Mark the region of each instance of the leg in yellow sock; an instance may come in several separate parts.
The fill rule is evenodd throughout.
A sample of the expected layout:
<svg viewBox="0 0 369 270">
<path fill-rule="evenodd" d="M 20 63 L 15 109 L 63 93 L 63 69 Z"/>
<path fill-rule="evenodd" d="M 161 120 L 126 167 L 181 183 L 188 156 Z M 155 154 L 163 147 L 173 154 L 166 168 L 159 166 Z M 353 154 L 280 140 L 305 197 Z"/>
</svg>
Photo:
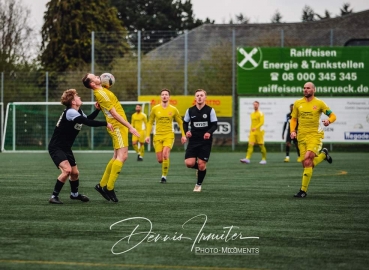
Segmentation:
<svg viewBox="0 0 369 270">
<path fill-rule="evenodd" d="M 250 144 L 249 144 L 247 149 L 246 158 L 246 159 L 250 159 L 252 155 L 254 146 Z"/>
<path fill-rule="evenodd" d="M 139 149 L 138 144 L 132 144 L 132 145 L 134 149 L 138 155 L 140 154 L 140 150 Z"/>
<path fill-rule="evenodd" d="M 309 184 L 310 181 L 312 176 L 313 170 L 313 168 L 311 167 L 307 167 L 309 168 L 304 168 L 302 180 L 302 184 L 301 189 L 302 191 L 307 192 L 307 191 Z"/>
<path fill-rule="evenodd" d="M 162 163 L 162 176 L 166 177 L 168 174 L 169 167 L 170 163 L 170 160 L 168 159 L 164 159 Z"/>
<path fill-rule="evenodd" d="M 318 156 L 313 159 L 313 161 L 314 167 L 323 161 L 326 157 L 326 156 L 324 152 L 321 152 Z"/>
<path fill-rule="evenodd" d="M 140 143 L 140 145 L 139 152 L 141 157 L 144 157 L 145 148 L 144 143 Z"/>
<path fill-rule="evenodd" d="M 100 182 L 100 186 L 103 187 L 107 185 L 111 171 L 112 165 L 114 161 L 114 159 L 111 159 L 107 165 L 102 178 Z"/>
<path fill-rule="evenodd" d="M 112 164 L 111 171 L 107 185 L 107 189 L 109 190 L 113 190 L 115 185 L 115 183 L 123 166 L 123 162 L 122 162 L 118 160 L 114 160 Z"/>
<path fill-rule="evenodd" d="M 258 146 L 260 146 L 262 156 L 262 160 L 266 160 L 266 152 L 267 154 L 266 148 L 264 144 Z"/>
</svg>

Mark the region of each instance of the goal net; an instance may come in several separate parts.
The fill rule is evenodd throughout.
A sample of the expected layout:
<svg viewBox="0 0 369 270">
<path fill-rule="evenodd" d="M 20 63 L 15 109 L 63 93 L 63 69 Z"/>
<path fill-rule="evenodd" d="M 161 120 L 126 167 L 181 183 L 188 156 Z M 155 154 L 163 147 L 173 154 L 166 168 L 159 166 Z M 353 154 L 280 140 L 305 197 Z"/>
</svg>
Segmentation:
<svg viewBox="0 0 369 270">
<path fill-rule="evenodd" d="M 60 102 L 14 102 L 7 105 L 5 117 L 3 137 L 1 147 L 2 151 L 47 151 L 49 142 L 52 136 L 56 124 L 65 107 Z M 112 145 L 111 138 L 104 127 L 89 127 L 84 125 L 76 139 L 73 146 L 73 151 L 112 151 Z M 137 104 L 141 104 L 143 112 L 149 116 L 150 108 L 150 102 L 136 101 L 138 102 L 121 102 L 129 122 Z M 95 110 L 94 106 L 95 102 L 83 102 L 81 108 L 86 115 Z M 105 121 L 104 115 L 101 111 L 95 120 Z M 129 132 L 130 152 L 134 152 L 131 143 L 131 135 Z"/>
</svg>

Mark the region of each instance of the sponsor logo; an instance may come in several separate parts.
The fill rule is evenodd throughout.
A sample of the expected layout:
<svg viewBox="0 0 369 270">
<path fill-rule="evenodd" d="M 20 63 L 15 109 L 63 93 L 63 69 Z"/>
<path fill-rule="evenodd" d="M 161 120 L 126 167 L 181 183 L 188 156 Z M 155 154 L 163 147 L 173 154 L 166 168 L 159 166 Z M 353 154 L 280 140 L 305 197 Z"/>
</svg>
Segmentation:
<svg viewBox="0 0 369 270">
<path fill-rule="evenodd" d="M 207 127 L 208 126 L 208 122 L 195 122 L 193 123 L 194 127 L 200 128 L 201 127 Z"/>
<path fill-rule="evenodd" d="M 345 132 L 344 135 L 345 140 L 369 140 L 369 132 Z"/>
</svg>

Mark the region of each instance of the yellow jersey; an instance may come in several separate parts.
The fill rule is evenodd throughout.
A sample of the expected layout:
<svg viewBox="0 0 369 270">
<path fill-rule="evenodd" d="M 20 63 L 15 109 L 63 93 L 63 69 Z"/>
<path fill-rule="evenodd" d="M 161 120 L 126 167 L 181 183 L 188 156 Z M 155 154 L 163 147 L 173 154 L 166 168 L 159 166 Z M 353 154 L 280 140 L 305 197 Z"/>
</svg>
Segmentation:
<svg viewBox="0 0 369 270">
<path fill-rule="evenodd" d="M 114 107 L 117 112 L 123 119 L 127 121 L 127 118 L 124 110 L 114 93 L 109 90 L 105 88 L 100 89 L 94 90 L 94 94 L 95 100 L 99 103 L 101 110 L 104 114 L 107 122 L 112 124 L 114 127 L 118 125 L 123 125 L 111 115 L 110 110 Z"/>
<path fill-rule="evenodd" d="M 309 102 L 308 102 L 305 97 L 295 101 L 292 113 L 291 112 L 291 117 L 298 119 L 298 137 L 303 136 L 317 134 L 324 136 L 324 132 L 320 124 L 320 117 L 322 113 L 323 113 L 329 116 L 332 112 L 325 102 L 315 97 Z"/>
<path fill-rule="evenodd" d="M 149 137 L 154 123 L 155 121 L 155 135 L 165 135 L 169 133 L 174 133 L 173 124 L 174 119 L 178 124 L 182 134 L 182 136 L 185 136 L 183 128 L 183 121 L 181 117 L 177 108 L 169 104 L 165 109 L 161 104 L 158 104 L 153 107 L 150 114 L 147 126 L 146 136 Z"/>
<path fill-rule="evenodd" d="M 138 132 L 142 131 L 146 129 L 147 122 L 147 118 L 146 114 L 142 112 L 139 113 L 135 112 L 137 113 L 132 114 L 131 120 L 131 124 Z"/>
<path fill-rule="evenodd" d="M 263 130 L 262 126 L 264 125 L 264 116 L 263 112 L 259 111 L 255 111 L 250 115 L 251 119 L 251 123 L 250 132 L 252 132 L 252 129 L 254 128 L 257 130 L 255 130 L 256 132 L 261 131 Z"/>
</svg>

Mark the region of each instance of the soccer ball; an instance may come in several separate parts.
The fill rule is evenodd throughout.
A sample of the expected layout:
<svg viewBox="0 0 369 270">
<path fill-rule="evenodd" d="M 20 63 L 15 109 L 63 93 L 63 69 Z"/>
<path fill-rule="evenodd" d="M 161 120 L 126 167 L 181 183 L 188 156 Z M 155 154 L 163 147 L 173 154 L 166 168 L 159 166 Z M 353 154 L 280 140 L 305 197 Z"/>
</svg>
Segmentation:
<svg viewBox="0 0 369 270">
<path fill-rule="evenodd" d="M 100 75 L 101 83 L 102 86 L 108 88 L 112 87 L 115 83 L 115 77 L 110 73 L 104 73 Z"/>
</svg>

